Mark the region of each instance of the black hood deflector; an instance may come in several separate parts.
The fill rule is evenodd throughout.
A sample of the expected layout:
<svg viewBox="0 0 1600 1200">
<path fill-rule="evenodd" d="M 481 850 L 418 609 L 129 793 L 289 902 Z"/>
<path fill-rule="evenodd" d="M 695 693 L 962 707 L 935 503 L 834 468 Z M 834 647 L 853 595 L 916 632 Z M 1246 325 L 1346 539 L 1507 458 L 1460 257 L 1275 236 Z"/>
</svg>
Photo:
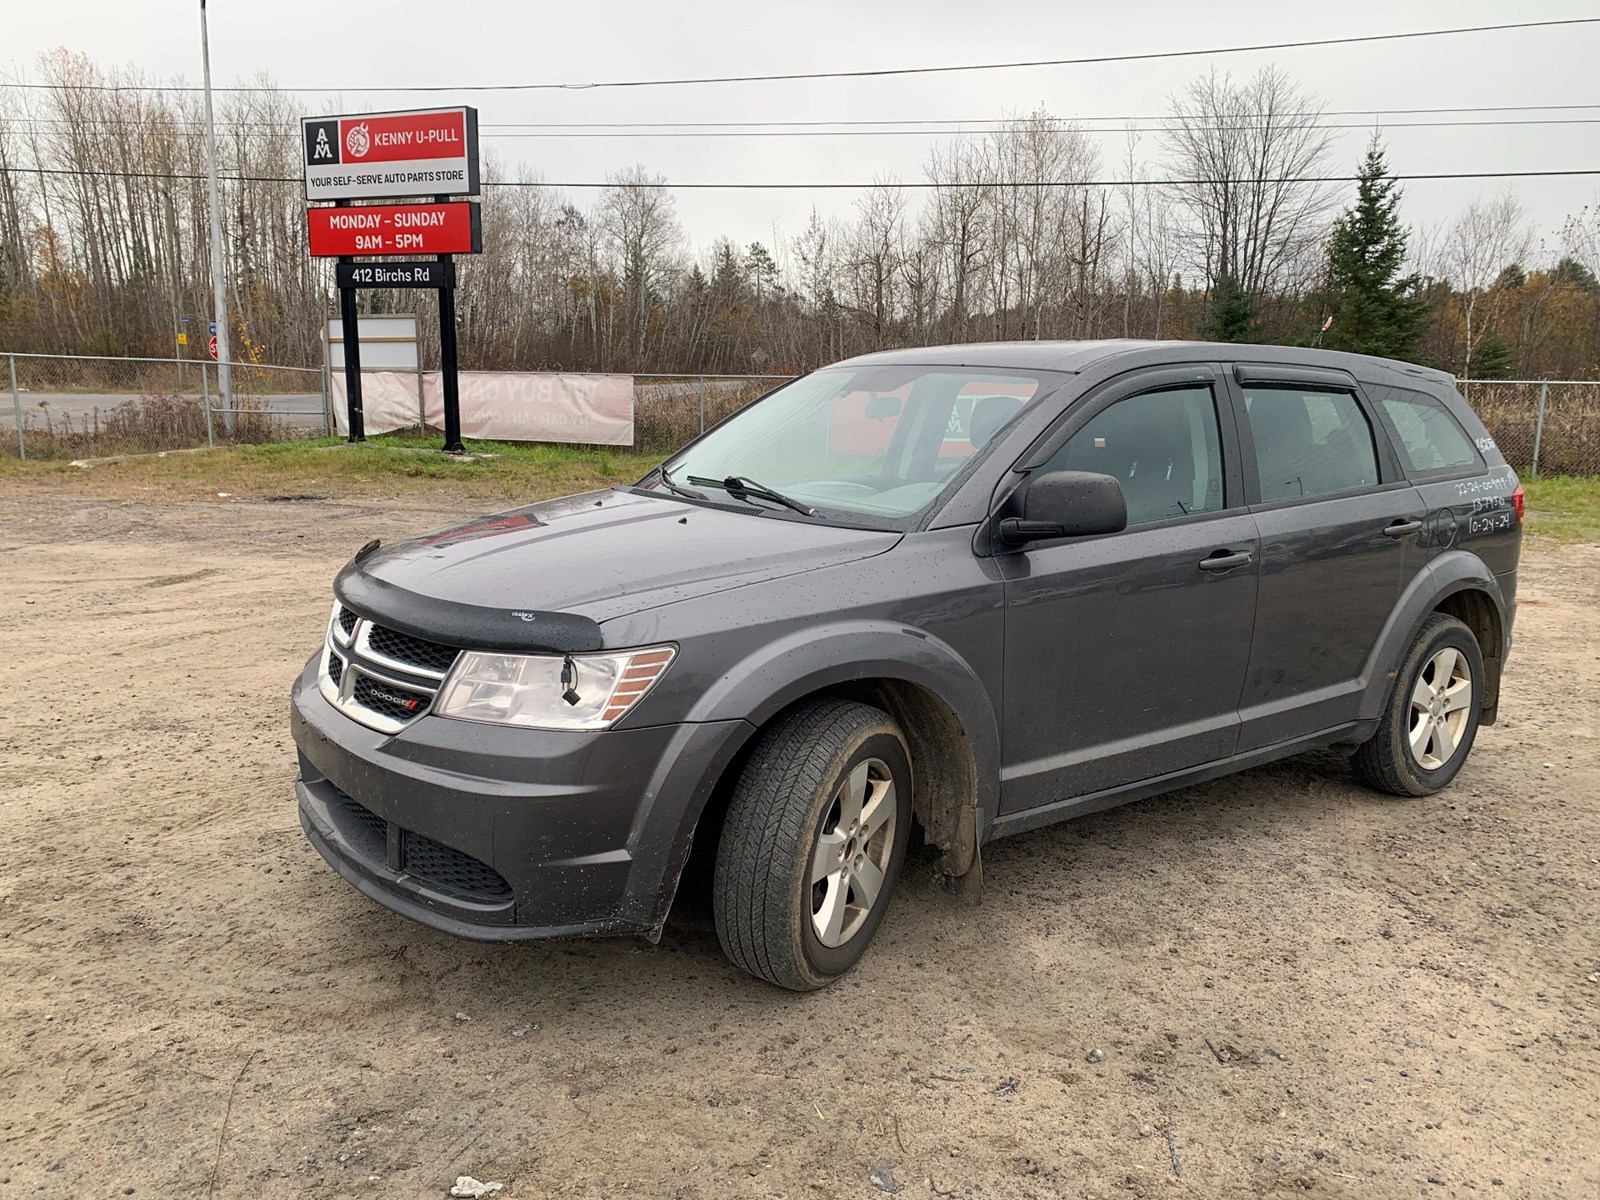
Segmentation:
<svg viewBox="0 0 1600 1200">
<path fill-rule="evenodd" d="M 376 578 L 364 571 L 360 563 L 353 560 L 340 571 L 333 584 L 339 602 L 364 617 L 384 626 L 423 639 L 466 649 L 530 652 L 580 653 L 601 650 L 603 642 L 600 624 L 588 617 L 566 612 L 496 609 L 420 595 Z"/>
</svg>

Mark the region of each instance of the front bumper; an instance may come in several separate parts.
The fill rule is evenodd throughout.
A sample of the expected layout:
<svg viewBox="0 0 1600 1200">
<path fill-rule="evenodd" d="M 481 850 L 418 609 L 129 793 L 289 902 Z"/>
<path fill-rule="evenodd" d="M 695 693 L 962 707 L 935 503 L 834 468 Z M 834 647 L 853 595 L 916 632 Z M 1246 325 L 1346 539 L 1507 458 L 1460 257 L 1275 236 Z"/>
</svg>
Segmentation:
<svg viewBox="0 0 1600 1200">
<path fill-rule="evenodd" d="M 296 788 L 302 827 L 312 844 L 342 877 L 370 898 L 403 915 L 456 936 L 495 941 L 584 935 L 654 933 L 666 917 L 700 812 L 723 768 L 752 729 L 743 720 L 582 733 L 515 729 L 425 715 L 394 736 L 369 729 L 331 707 L 318 690 L 314 657 L 293 686 L 291 720 L 301 768 Z"/>
</svg>

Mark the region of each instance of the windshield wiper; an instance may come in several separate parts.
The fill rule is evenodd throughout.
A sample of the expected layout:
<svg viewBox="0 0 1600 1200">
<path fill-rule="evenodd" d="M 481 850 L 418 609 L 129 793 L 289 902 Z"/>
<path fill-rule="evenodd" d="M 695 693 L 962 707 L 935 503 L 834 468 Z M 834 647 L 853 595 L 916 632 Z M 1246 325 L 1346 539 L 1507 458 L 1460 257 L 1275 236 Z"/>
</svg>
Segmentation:
<svg viewBox="0 0 1600 1200">
<path fill-rule="evenodd" d="M 720 488 L 738 499 L 752 496 L 779 504 L 808 517 L 819 515 L 815 509 L 745 477 L 730 475 L 720 480 L 691 475 L 687 481 L 700 486 Z"/>
<path fill-rule="evenodd" d="M 657 468 L 657 473 L 661 483 L 670 491 L 676 495 L 692 499 L 704 501 L 708 499 L 704 494 L 683 487 L 673 482 L 666 467 L 663 465 Z"/>
</svg>

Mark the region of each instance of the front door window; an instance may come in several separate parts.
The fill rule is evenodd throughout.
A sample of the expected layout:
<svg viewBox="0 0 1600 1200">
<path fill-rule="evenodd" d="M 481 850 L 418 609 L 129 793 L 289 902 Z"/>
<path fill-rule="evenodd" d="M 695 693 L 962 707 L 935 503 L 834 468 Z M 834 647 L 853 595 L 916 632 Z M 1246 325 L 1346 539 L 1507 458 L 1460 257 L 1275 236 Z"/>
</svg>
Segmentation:
<svg viewBox="0 0 1600 1200">
<path fill-rule="evenodd" d="M 1110 475 L 1119 480 L 1126 500 L 1129 526 L 1222 509 L 1224 502 L 1217 413 L 1211 388 L 1207 384 L 1158 390 L 1120 400 L 1089 419 L 1040 471 L 1058 470 L 1086 471 Z"/>
</svg>

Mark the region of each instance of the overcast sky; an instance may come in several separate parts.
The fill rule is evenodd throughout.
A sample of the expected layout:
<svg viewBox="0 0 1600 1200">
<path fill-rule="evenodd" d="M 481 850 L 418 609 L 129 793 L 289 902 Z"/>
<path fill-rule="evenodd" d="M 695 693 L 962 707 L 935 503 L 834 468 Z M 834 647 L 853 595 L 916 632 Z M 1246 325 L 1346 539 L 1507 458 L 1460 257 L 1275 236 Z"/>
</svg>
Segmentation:
<svg viewBox="0 0 1600 1200">
<path fill-rule="evenodd" d="M 302 89 L 305 114 L 329 112 L 341 87 L 586 81 L 927 65 L 1140 52 L 1596 15 L 1594 0 L 1355 0 L 1319 6 L 1260 0 L 1206 6 L 1187 0 L 1134 0 L 1096 4 L 1004 0 L 794 0 L 560 4 L 507 0 L 212 0 L 209 24 L 214 82 L 219 86 L 264 73 L 283 88 Z M 1274 61 L 1332 110 L 1600 103 L 1600 25 L 1134 63 L 961 73 L 918 77 L 550 92 L 344 93 L 338 112 L 473 103 L 484 125 L 524 122 L 991 119 L 1041 106 L 1062 117 L 1163 114 L 1171 93 L 1213 65 L 1243 77 Z M 619 167 L 638 162 L 674 181 L 854 181 L 881 175 L 920 180 L 929 137 L 528 138 L 497 133 L 482 144 L 509 164 L 524 163 L 551 182 L 600 180 Z M 200 81 L 198 4 L 126 0 L 12 0 L 4 20 L 6 69 L 34 77 L 37 54 L 60 45 L 86 54 L 103 66 L 137 66 L 155 81 Z M 1399 129 L 1400 115 L 1385 123 L 1391 166 L 1399 174 L 1479 170 L 1600 169 L 1600 123 Z M 825 214 L 851 215 L 855 192 L 682 191 L 675 195 L 684 230 L 701 247 L 721 233 L 740 241 L 782 242 L 800 230 L 813 204 Z M 1600 176 L 1561 180 L 1519 180 L 1512 185 L 1542 236 L 1600 194 Z M 1416 225 L 1447 220 L 1476 197 L 1507 186 L 1495 181 L 1420 181 L 1407 185 L 1406 218 Z M 1340 130 L 1335 159 L 1341 173 L 1353 168 L 1369 135 L 1371 118 L 1340 117 L 1367 128 Z M 1105 178 L 1121 176 L 1126 137 L 1114 124 L 1102 136 Z M 1589 118 L 1600 122 L 1597 107 L 1575 112 L 1460 114 L 1463 119 Z M 1159 160 L 1159 136 L 1145 133 L 1138 153 Z"/>
</svg>

